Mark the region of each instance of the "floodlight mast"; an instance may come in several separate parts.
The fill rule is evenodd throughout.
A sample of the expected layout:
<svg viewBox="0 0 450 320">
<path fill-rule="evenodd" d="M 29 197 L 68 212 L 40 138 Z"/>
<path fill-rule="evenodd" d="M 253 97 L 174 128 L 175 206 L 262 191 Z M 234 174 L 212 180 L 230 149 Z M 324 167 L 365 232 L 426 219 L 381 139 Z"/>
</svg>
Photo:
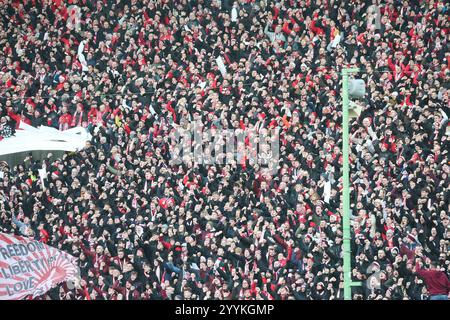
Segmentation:
<svg viewBox="0 0 450 320">
<path fill-rule="evenodd" d="M 342 148 L 343 158 L 343 174 L 342 179 L 343 183 L 342 206 L 343 213 L 342 217 L 343 233 L 343 262 L 344 284 L 344 300 L 352 300 L 352 292 L 351 287 L 360 285 L 360 282 L 352 282 L 351 259 L 351 242 L 350 209 L 350 198 L 349 175 L 349 84 L 349 73 L 355 73 L 360 70 L 357 68 L 343 68 L 342 73 L 343 80 L 342 85 L 342 94 L 341 92 L 343 107 L 343 118 L 342 122 L 343 138 L 343 144 Z"/>
</svg>

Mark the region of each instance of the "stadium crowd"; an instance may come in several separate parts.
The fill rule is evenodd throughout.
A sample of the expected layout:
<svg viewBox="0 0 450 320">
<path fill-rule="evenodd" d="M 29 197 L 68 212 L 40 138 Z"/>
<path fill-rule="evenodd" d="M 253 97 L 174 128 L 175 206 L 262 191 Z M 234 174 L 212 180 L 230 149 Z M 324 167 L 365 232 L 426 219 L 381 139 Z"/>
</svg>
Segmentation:
<svg viewBox="0 0 450 320">
<path fill-rule="evenodd" d="M 450 69 L 448 4 L 442 1 L 238 0 L 177 0 L 35 1 L 3 1 L 0 5 L 0 134 L 4 140 L 13 135 L 21 120 L 34 126 L 47 125 L 63 130 L 83 125 L 93 136 L 82 151 L 45 159 L 48 174 L 43 187 L 37 173 L 43 163 L 28 156 L 22 164 L 12 167 L 3 164 L 0 186 L 0 232 L 26 235 L 77 256 L 82 279 L 79 287 L 71 290 L 65 283 L 51 290 L 40 299 L 286 299 L 311 300 L 343 299 L 341 200 L 342 133 L 341 126 L 340 72 L 344 66 L 357 66 L 367 86 L 360 116 L 351 122 L 351 165 L 352 277 L 363 285 L 352 289 L 354 299 L 427 299 L 431 296 L 445 298 L 450 291 L 449 223 L 450 175 L 448 126 Z M 217 165 L 203 165 L 186 158 L 180 166 L 172 162 L 170 132 L 179 127 L 189 128 L 195 120 L 207 129 L 280 129 L 280 160 L 277 174 L 270 176 L 265 168 L 244 158 Z M 217 65 L 220 56 L 227 70 Z"/>
</svg>

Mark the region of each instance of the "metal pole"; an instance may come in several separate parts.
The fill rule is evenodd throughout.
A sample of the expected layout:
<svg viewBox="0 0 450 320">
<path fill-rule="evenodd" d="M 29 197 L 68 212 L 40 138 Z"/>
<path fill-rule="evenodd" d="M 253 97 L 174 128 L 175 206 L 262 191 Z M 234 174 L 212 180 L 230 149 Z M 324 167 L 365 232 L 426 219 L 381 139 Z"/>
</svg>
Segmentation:
<svg viewBox="0 0 450 320">
<path fill-rule="evenodd" d="M 350 219 L 350 198 L 349 175 L 349 105 L 348 82 L 348 74 L 352 72 L 357 72 L 358 68 L 343 68 L 342 73 L 343 78 L 342 89 L 343 117 L 342 123 L 343 139 L 342 154 L 343 152 L 343 196 L 342 200 L 343 220 L 343 261 L 344 283 L 344 300 L 351 300 L 352 296 L 351 289 L 352 285 L 360 285 L 356 282 L 352 284 L 351 273 L 351 242 Z"/>
<path fill-rule="evenodd" d="M 342 74 L 343 78 L 342 91 L 343 113 L 342 123 L 343 141 L 342 151 L 343 153 L 343 196 L 342 200 L 343 204 L 342 210 L 343 210 L 343 267 L 344 277 L 344 300 L 351 300 L 351 247 L 350 218 L 349 214 L 350 208 L 349 174 L 349 109 L 348 80 L 348 69 L 343 67 Z"/>
</svg>

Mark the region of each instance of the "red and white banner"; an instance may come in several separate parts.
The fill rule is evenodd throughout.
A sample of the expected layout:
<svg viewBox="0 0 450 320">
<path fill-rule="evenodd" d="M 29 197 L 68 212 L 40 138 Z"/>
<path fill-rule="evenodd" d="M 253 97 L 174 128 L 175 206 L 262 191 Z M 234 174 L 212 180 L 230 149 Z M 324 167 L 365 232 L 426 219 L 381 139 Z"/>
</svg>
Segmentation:
<svg viewBox="0 0 450 320">
<path fill-rule="evenodd" d="M 17 300 L 22 299 L 28 296 L 34 298 L 42 295 L 57 284 L 70 280 L 75 280 L 78 275 L 78 268 L 74 257 L 62 251 L 56 249 L 38 241 L 32 240 L 19 236 L 0 233 L 0 300 Z"/>
</svg>

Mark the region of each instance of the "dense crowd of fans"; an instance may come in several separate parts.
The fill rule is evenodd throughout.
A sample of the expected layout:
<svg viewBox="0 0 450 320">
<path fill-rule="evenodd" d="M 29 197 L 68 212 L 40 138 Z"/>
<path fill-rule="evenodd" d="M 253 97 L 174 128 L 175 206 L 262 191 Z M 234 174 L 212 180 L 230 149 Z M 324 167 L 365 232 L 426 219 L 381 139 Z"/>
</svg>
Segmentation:
<svg viewBox="0 0 450 320">
<path fill-rule="evenodd" d="M 449 294 L 449 249 L 450 175 L 448 126 L 450 69 L 448 4 L 442 1 L 229 0 L 182 0 L 34 1 L 3 1 L 0 6 L 0 137 L 7 139 L 22 121 L 35 126 L 45 125 L 64 130 L 76 126 L 87 127 L 93 138 L 82 151 L 45 159 L 48 175 L 42 187 L 37 171 L 43 163 L 27 156 L 23 164 L 12 167 L 3 165 L 0 183 L 0 231 L 30 236 L 78 257 L 81 279 L 80 287 L 70 290 L 66 284 L 54 288 L 41 298 L 62 299 L 343 299 L 341 200 L 341 71 L 344 66 L 357 66 L 367 86 L 365 98 L 359 101 L 363 113 L 351 123 L 351 165 L 352 277 L 363 285 L 352 289 L 354 299 L 427 299 L 432 296 Z M 188 128 L 195 121 L 207 129 L 221 128 L 266 130 L 277 127 L 280 131 L 280 160 L 277 174 L 271 176 L 264 167 L 243 158 L 223 164 L 204 165 L 188 159 L 179 165 L 172 162 L 170 132 L 179 127 Z M 221 58 L 227 70 L 219 68 L 216 58 Z"/>
</svg>

